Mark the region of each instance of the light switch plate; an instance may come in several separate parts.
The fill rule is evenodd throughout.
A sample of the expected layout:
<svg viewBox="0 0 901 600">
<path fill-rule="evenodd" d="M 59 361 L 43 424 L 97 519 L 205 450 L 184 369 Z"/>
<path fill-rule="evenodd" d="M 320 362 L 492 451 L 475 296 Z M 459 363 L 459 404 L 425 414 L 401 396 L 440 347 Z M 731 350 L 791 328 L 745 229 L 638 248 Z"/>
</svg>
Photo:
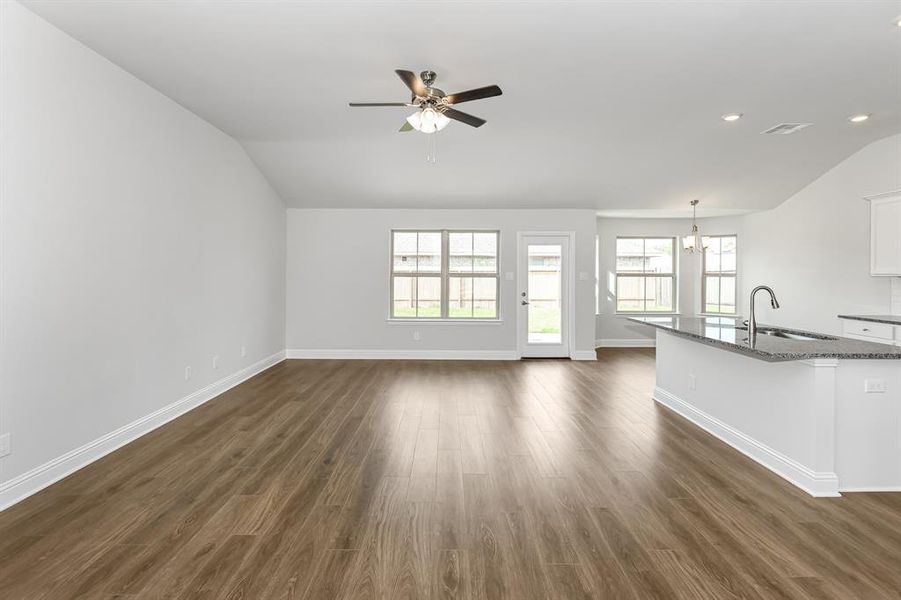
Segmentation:
<svg viewBox="0 0 901 600">
<path fill-rule="evenodd" d="M 588 279 L 588 273 L 586 272 L 578 272 L 578 277 L 580 281 L 587 281 Z"/>
<path fill-rule="evenodd" d="M 11 453 L 11 433 L 7 433 L 0 436 L 0 458 L 7 456 Z"/>
<path fill-rule="evenodd" d="M 504 276 L 506 281 L 513 281 L 514 279 L 514 273 L 512 272 L 505 272 Z"/>
</svg>

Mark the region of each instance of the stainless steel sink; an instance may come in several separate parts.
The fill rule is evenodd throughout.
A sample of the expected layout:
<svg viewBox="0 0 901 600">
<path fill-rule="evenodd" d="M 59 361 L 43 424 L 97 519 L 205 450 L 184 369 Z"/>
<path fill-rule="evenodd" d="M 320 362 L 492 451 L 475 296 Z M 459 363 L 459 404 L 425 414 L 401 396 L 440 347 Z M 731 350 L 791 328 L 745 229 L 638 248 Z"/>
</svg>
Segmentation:
<svg viewBox="0 0 901 600">
<path fill-rule="evenodd" d="M 758 335 L 764 335 L 799 341 L 835 340 L 836 338 L 828 336 L 815 336 L 803 334 L 781 329 L 773 328 L 759 327 L 757 330 Z M 736 329 L 747 331 L 749 327 L 743 326 L 737 326 Z"/>
</svg>

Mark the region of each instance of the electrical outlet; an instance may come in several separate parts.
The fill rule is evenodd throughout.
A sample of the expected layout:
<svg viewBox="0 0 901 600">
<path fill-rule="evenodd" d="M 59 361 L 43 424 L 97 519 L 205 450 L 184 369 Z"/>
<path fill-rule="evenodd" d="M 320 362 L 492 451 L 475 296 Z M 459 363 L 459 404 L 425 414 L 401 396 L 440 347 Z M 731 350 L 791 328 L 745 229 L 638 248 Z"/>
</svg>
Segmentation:
<svg viewBox="0 0 901 600">
<path fill-rule="evenodd" d="M 887 388 L 886 385 L 886 381 L 883 379 L 866 379 L 864 388 L 866 393 L 885 393 Z"/>
<path fill-rule="evenodd" d="M 191 379 L 192 375 L 192 367 L 190 366 L 186 366 L 184 375 L 185 381 L 187 381 Z"/>
<path fill-rule="evenodd" d="M 241 358 L 242 357 L 246 357 L 247 353 L 247 351 L 246 346 L 241 346 L 240 351 Z"/>
<path fill-rule="evenodd" d="M 7 433 L 0 436 L 0 458 L 7 456 L 11 453 L 11 433 Z"/>
<path fill-rule="evenodd" d="M 505 272 L 505 280 L 509 281 L 513 281 L 515 279 L 514 272 Z"/>
<path fill-rule="evenodd" d="M 219 356 L 215 354 L 212 358 L 212 367 L 214 370 L 218 370 L 219 366 Z"/>
<path fill-rule="evenodd" d="M 691 390 L 695 390 L 696 388 L 696 377 L 694 374 L 690 374 L 689 377 L 689 389 Z"/>
<path fill-rule="evenodd" d="M 413 331 L 413 335 L 412 333 L 413 339 L 415 341 L 419 341 L 421 340 L 421 336 L 419 331 Z"/>
</svg>

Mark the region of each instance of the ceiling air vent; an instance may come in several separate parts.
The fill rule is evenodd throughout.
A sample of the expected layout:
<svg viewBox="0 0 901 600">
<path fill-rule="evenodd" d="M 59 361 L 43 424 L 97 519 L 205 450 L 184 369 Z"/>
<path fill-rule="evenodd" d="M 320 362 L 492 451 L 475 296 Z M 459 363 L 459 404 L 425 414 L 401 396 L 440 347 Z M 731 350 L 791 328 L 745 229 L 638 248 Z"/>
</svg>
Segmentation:
<svg viewBox="0 0 901 600">
<path fill-rule="evenodd" d="M 763 134 L 773 134 L 786 135 L 794 133 L 812 125 L 812 123 L 781 123 L 761 132 Z"/>
</svg>

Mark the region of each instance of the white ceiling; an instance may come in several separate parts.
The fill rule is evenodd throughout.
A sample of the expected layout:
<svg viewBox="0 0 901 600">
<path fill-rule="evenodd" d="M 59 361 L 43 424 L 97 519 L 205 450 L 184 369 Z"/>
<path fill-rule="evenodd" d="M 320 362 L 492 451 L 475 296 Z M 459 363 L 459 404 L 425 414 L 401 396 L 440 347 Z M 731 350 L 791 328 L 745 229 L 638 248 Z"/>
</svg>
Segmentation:
<svg viewBox="0 0 901 600">
<path fill-rule="evenodd" d="M 178 2 L 76 0 L 65 2 L 25 1 L 27 7 L 241 141 L 290 207 L 565 207 L 617 211 L 682 211 L 693 197 L 699 197 L 707 215 L 773 207 L 843 159 L 873 140 L 901 131 L 901 29 L 891 22 L 901 15 L 901 1 L 685 2 Z M 426 134 L 398 132 L 408 108 L 348 108 L 347 101 L 405 101 L 409 96 L 393 69 L 437 70 L 436 86 L 450 93 L 497 82 L 505 95 L 462 105 L 458 108 L 489 120 L 480 130 L 454 122 L 438 136 L 438 165 L 425 163 Z M 798 121 L 816 125 L 791 136 L 758 134 L 773 124 Z M 857 112 L 874 113 L 868 122 L 851 126 L 846 117 Z M 720 120 L 720 115 L 735 111 L 746 115 L 731 125 Z"/>
</svg>

